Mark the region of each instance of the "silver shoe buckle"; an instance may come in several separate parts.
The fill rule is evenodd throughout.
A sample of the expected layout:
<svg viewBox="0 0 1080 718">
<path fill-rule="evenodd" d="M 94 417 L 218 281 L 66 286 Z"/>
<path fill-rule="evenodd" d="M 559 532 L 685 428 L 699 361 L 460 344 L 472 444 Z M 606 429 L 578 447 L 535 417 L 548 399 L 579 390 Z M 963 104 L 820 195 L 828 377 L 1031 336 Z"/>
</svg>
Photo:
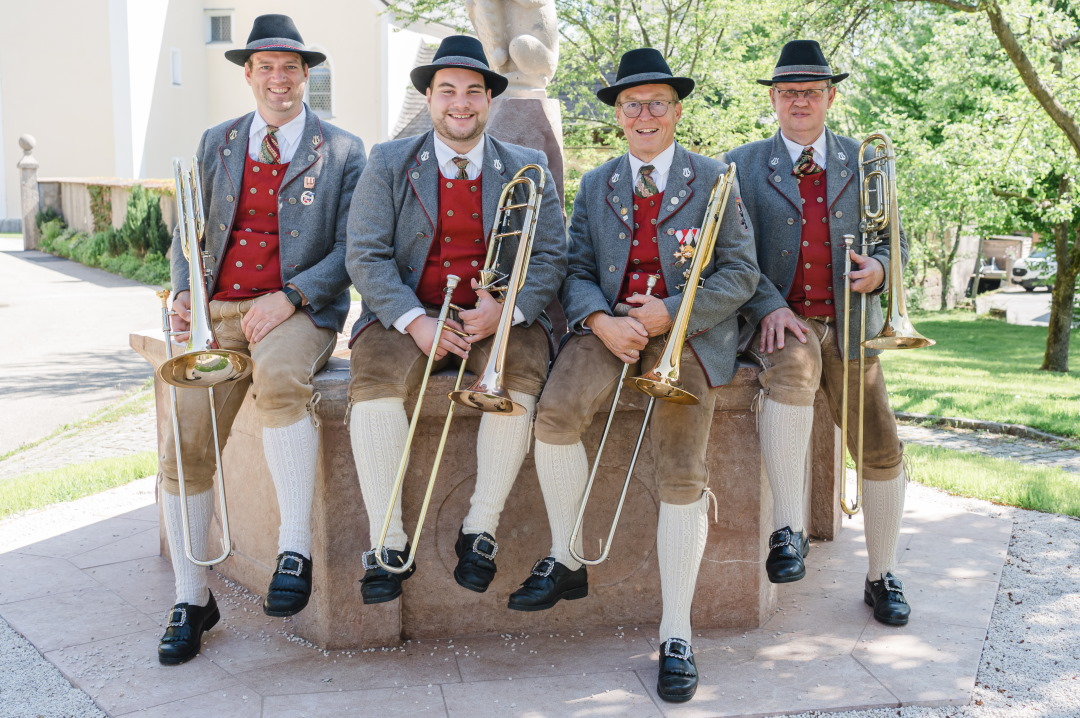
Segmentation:
<svg viewBox="0 0 1080 718">
<path fill-rule="evenodd" d="M 490 560 L 494 560 L 498 550 L 498 544 L 492 539 L 480 534 L 474 539 L 471 550 L 484 558 Z M 480 548 L 482 543 L 491 547 L 489 552 Z"/>
<path fill-rule="evenodd" d="M 683 639 L 677 638 L 668 638 L 663 645 L 663 652 L 665 656 L 687 660 L 692 656 L 692 650 L 689 642 Z M 681 647 L 681 650 L 671 650 L 676 646 Z"/>
<path fill-rule="evenodd" d="M 903 594 L 903 585 L 901 580 L 890 574 L 890 575 L 883 576 L 883 586 L 884 590 Z"/>
<path fill-rule="evenodd" d="M 165 627 L 181 627 L 187 624 L 187 611 L 185 607 L 178 607 L 171 608 L 167 616 L 168 621 Z M 178 620 L 174 618 L 179 613 L 179 618 Z"/>
<path fill-rule="evenodd" d="M 365 571 L 379 568 L 379 565 L 375 559 L 376 548 L 374 548 L 367 551 L 362 554 L 362 564 Z M 383 547 L 382 552 L 382 556 L 384 564 L 389 564 L 389 559 L 387 547 Z"/>
<path fill-rule="evenodd" d="M 532 575 L 543 577 L 549 577 L 555 566 L 555 561 L 552 557 L 547 557 L 536 562 L 531 572 Z"/>
<path fill-rule="evenodd" d="M 282 556 L 278 563 L 277 572 L 283 574 L 292 575 L 298 577 L 302 574 L 304 563 L 302 558 L 297 556 Z M 296 567 L 294 568 L 289 568 L 286 566 L 286 562 L 294 562 Z"/>
</svg>

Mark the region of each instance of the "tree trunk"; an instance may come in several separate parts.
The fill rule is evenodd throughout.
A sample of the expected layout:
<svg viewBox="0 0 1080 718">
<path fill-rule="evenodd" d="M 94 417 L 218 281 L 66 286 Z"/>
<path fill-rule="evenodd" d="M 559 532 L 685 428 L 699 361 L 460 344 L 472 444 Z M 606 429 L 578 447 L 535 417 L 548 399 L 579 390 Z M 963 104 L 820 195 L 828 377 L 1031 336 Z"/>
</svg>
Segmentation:
<svg viewBox="0 0 1080 718">
<path fill-rule="evenodd" d="M 1080 265 L 1074 261 L 1068 252 L 1058 252 L 1058 268 L 1052 295 L 1048 335 L 1045 354 L 1041 370 L 1061 372 L 1069 372 L 1068 365 L 1073 304 L 1075 297 L 1077 276 L 1080 272 Z M 1073 228 L 1066 222 L 1062 222 L 1055 229 L 1055 243 L 1060 247 L 1067 242 L 1068 235 Z M 1075 237 L 1074 242 L 1080 241 L 1080 237 Z M 1080 226 L 1076 231 L 1080 235 Z"/>
</svg>

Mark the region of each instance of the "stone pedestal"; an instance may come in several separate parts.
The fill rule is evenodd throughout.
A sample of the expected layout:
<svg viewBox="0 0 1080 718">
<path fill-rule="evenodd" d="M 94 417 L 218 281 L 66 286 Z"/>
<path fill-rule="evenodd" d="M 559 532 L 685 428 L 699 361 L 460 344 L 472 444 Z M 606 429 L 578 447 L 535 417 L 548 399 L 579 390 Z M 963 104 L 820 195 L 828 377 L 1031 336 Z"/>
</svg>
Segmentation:
<svg viewBox="0 0 1080 718">
<path fill-rule="evenodd" d="M 494 100 L 488 118 L 487 131 L 494 137 L 500 140 L 540 150 L 546 154 L 549 168 L 554 178 L 560 202 L 564 201 L 561 109 L 558 99 L 544 98 L 499 97 Z"/>
<path fill-rule="evenodd" d="M 20 202 L 23 238 L 23 250 L 32 250 L 37 248 L 40 238 L 36 220 L 39 209 L 39 198 L 37 178 L 39 163 L 32 155 L 32 151 L 36 145 L 36 140 L 30 135 L 24 135 L 19 138 L 19 144 L 24 154 L 17 164 L 20 174 Z"/>
<path fill-rule="evenodd" d="M 590 570 L 590 596 L 584 600 L 564 601 L 549 611 L 524 613 L 506 610 L 506 599 L 527 575 L 534 561 L 546 555 L 551 542 L 543 500 L 530 454 L 503 511 L 499 530 L 498 575 L 483 595 L 458 587 L 453 578 L 455 536 L 467 510 L 476 471 L 475 439 L 480 413 L 459 408 L 448 441 L 417 558 L 418 572 L 406 582 L 402 600 L 364 607 L 359 596 L 360 556 L 368 547 L 368 519 L 361 500 L 346 426 L 348 361 L 335 356 L 316 378 L 321 439 L 313 521 L 314 589 L 310 606 L 294 618 L 291 630 L 321 646 L 332 649 L 394 645 L 407 638 L 438 638 L 472 634 L 659 623 L 661 605 L 655 538 L 658 499 L 654 477 L 665 470 L 644 444 L 609 560 Z M 696 628 L 756 628 L 772 613 L 777 597 L 762 568 L 771 524 L 771 499 L 759 456 L 755 417 L 749 407 L 758 390 L 756 367 L 743 366 L 719 397 L 713 419 L 708 467 L 719 506 L 718 521 L 712 520 L 693 607 L 693 623 Z M 248 400 L 239 413 L 224 455 L 234 554 L 216 569 L 259 595 L 265 592 L 276 554 L 278 516 L 274 490 L 262 452 L 261 436 Z M 625 391 L 608 442 L 586 520 L 585 554 L 597 555 L 601 537 L 606 535 L 643 413 L 645 396 Z M 444 374 L 430 380 L 403 495 L 406 528 L 411 534 L 441 429 L 452 377 Z M 164 344 L 156 334 L 132 334 L 131 345 L 156 366 L 164 357 Z M 167 387 L 158 384 L 159 438 L 171 431 Z M 584 438 L 590 457 L 594 454 L 605 416 L 599 415 Z M 815 477 L 815 487 L 831 483 L 827 477 Z"/>
</svg>

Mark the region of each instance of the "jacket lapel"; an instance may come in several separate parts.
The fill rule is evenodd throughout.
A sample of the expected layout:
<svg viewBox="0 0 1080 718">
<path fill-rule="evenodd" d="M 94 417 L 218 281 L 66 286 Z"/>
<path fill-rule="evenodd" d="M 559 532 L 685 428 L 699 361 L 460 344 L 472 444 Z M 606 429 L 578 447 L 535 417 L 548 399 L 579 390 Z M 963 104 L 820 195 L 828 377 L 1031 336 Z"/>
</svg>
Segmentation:
<svg viewBox="0 0 1080 718">
<path fill-rule="evenodd" d="M 853 166 L 857 169 L 858 158 L 848 157 L 844 149 L 836 137 L 830 130 L 826 129 L 827 146 L 826 175 L 827 204 L 830 209 L 853 178 L 855 173 Z"/>
<path fill-rule="evenodd" d="M 632 228 L 633 184 L 634 179 L 632 175 L 628 154 L 624 154 L 616 164 L 613 172 L 608 178 L 609 189 L 606 199 L 608 205 L 617 219 L 621 221 L 627 228 Z"/>
<path fill-rule="evenodd" d="M 218 158 L 222 163 L 233 189 L 234 193 L 242 186 L 244 169 L 248 145 L 250 128 L 255 113 L 249 113 L 241 118 L 225 132 L 225 141 L 217 149 Z"/>
<path fill-rule="evenodd" d="M 414 194 L 424 211 L 431 225 L 431 231 L 434 232 L 437 223 L 438 203 L 439 168 L 434 149 L 433 134 L 430 130 L 421 147 L 419 152 L 413 159 L 413 164 L 409 164 L 406 157 L 403 170 Z"/>
<path fill-rule="evenodd" d="M 675 150 L 664 191 L 664 201 L 659 213 L 658 226 L 671 219 L 691 200 L 694 194 L 692 184 L 696 176 L 688 152 L 676 142 Z"/>
<path fill-rule="evenodd" d="M 485 243 L 489 240 L 488 233 L 493 225 L 502 191 L 507 181 L 507 168 L 503 160 L 498 153 L 490 136 L 485 133 L 484 138 L 485 143 L 483 164 L 481 172 L 482 186 L 483 227 L 485 234 Z"/>
<path fill-rule="evenodd" d="M 787 148 L 779 130 L 774 136 L 771 150 L 767 158 L 768 165 L 767 170 L 768 184 L 778 192 L 801 213 L 801 201 L 797 181 L 792 173 L 794 166 Z"/>
<path fill-rule="evenodd" d="M 321 122 L 316 114 L 308 108 L 306 112 L 305 126 L 288 168 L 281 184 L 281 191 L 301 174 L 307 171 L 321 159 L 321 154 L 319 150 L 323 142 Z"/>
</svg>

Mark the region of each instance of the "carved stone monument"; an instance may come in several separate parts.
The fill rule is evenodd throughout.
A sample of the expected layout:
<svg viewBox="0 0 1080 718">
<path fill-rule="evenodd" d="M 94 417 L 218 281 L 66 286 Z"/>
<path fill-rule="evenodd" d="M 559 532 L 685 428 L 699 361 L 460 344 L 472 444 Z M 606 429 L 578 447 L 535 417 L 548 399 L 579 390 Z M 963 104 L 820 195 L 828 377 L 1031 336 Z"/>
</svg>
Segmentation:
<svg viewBox="0 0 1080 718">
<path fill-rule="evenodd" d="M 39 163 L 31 154 L 36 144 L 36 140 L 32 135 L 26 134 L 19 137 L 19 145 L 24 154 L 17 164 L 20 174 L 22 227 L 23 239 L 23 251 L 35 249 L 39 242 L 39 234 L 36 220 L 39 209 L 39 196 L 37 174 Z"/>
</svg>

